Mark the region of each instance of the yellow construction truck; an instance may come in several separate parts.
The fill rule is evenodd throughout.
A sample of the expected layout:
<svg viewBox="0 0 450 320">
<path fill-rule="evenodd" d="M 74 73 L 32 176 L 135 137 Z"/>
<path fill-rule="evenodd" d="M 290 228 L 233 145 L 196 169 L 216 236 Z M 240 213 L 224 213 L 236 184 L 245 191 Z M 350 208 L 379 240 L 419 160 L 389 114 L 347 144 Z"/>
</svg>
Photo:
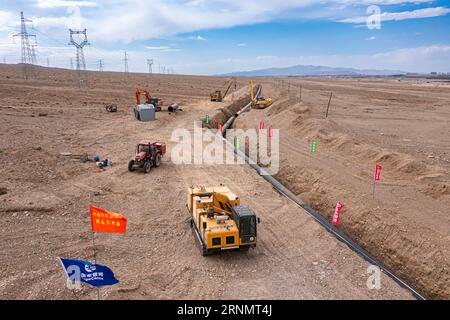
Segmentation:
<svg viewBox="0 0 450 320">
<path fill-rule="evenodd" d="M 192 187 L 188 188 L 188 193 L 187 206 L 191 216 L 191 226 L 200 244 L 203 256 L 218 252 L 225 250 L 246 250 L 252 247 L 256 247 L 257 239 L 257 225 L 259 221 L 251 208 L 240 204 L 240 199 L 225 186 L 221 186 L 215 187 Z"/>
</svg>

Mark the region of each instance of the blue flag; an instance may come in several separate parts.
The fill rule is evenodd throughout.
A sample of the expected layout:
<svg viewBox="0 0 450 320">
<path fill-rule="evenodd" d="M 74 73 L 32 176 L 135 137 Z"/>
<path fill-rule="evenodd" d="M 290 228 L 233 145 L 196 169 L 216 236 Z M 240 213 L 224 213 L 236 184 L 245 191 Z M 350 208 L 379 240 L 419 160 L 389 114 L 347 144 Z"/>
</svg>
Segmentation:
<svg viewBox="0 0 450 320">
<path fill-rule="evenodd" d="M 84 282 L 93 286 L 97 287 L 104 286 L 113 285 L 119 282 L 114 276 L 114 274 L 111 269 L 103 265 L 95 264 L 88 262 L 80 260 L 70 259 L 66 259 L 60 258 L 62 265 L 65 270 L 67 276 L 70 280 Z"/>
</svg>

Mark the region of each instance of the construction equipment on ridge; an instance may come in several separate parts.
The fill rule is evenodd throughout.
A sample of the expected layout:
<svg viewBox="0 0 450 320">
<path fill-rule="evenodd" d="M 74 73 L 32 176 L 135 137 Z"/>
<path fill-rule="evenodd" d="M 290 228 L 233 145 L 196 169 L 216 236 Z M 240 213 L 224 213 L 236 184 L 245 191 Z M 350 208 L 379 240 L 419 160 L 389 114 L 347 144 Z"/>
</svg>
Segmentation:
<svg viewBox="0 0 450 320">
<path fill-rule="evenodd" d="M 250 94 L 252 102 L 252 107 L 258 109 L 264 109 L 268 107 L 273 104 L 273 99 L 271 98 L 265 98 L 261 96 L 255 97 L 254 88 L 254 84 L 253 80 L 250 80 Z"/>
<path fill-rule="evenodd" d="M 137 168 L 141 168 L 145 173 L 149 173 L 153 167 L 160 167 L 161 163 L 162 156 L 164 156 L 166 152 L 166 144 L 163 142 L 158 142 L 150 140 L 141 140 L 138 144 L 136 148 L 136 153 L 135 158 L 128 162 L 128 169 L 131 173 Z"/>
<path fill-rule="evenodd" d="M 211 93 L 210 96 L 211 101 L 214 102 L 223 102 L 225 98 L 230 90 L 231 87 L 234 83 L 234 90 L 236 90 L 237 86 L 237 81 L 235 77 L 231 77 L 225 84 L 224 87 L 226 87 L 225 93 L 223 95 L 221 90 L 216 90 L 216 91 Z"/>
<path fill-rule="evenodd" d="M 260 221 L 256 217 L 255 213 L 247 206 L 240 205 L 240 199 L 226 187 L 222 186 L 211 188 L 202 187 L 196 188 L 192 187 L 188 188 L 188 200 L 187 207 L 191 215 L 191 225 L 199 241 L 203 256 L 218 252 L 225 250 L 247 250 L 256 247 L 257 237 L 257 225 Z"/>
</svg>

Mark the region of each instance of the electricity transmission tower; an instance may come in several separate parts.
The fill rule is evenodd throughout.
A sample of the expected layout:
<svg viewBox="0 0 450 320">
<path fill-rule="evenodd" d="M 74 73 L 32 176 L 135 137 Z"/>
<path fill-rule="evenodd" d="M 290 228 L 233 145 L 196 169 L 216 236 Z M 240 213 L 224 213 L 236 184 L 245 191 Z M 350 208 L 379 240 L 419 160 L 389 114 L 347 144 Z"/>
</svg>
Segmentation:
<svg viewBox="0 0 450 320">
<path fill-rule="evenodd" d="M 24 66 L 24 75 L 27 80 L 29 77 L 29 73 L 30 71 L 28 67 L 29 64 L 33 64 L 33 57 L 32 48 L 29 41 L 30 36 L 35 38 L 36 36 L 32 34 L 28 34 L 26 26 L 26 23 L 32 23 L 32 20 L 26 19 L 24 16 L 23 12 L 21 12 L 21 32 L 17 34 L 13 35 L 13 37 L 21 36 L 21 62 Z"/>
<path fill-rule="evenodd" d="M 89 45 L 89 43 L 87 39 L 87 30 L 85 29 L 82 31 L 75 31 L 71 29 L 69 29 L 70 35 L 70 41 L 69 45 L 72 45 L 76 47 L 76 69 L 79 70 L 86 70 L 86 66 L 83 48 L 85 45 Z M 75 35 L 81 35 L 82 37 L 82 41 L 80 42 L 75 41 L 74 36 Z"/>
<path fill-rule="evenodd" d="M 73 58 L 70 58 L 70 67 L 72 71 L 74 68 L 73 62 Z"/>
<path fill-rule="evenodd" d="M 147 59 L 147 63 L 149 67 L 149 74 L 152 74 L 152 71 L 153 59 Z"/>
<path fill-rule="evenodd" d="M 48 56 L 46 60 L 47 64 L 47 67 L 50 67 L 50 61 Z"/>
<path fill-rule="evenodd" d="M 127 73 L 129 72 L 129 67 L 128 62 L 129 60 L 127 52 L 125 50 L 124 56 L 124 60 L 123 58 L 124 64 L 124 72 Z"/>
<path fill-rule="evenodd" d="M 99 59 L 98 62 L 98 67 L 100 72 L 103 72 L 104 68 L 104 64 L 102 59 Z"/>
<path fill-rule="evenodd" d="M 32 63 L 33 65 L 37 65 L 37 57 L 35 47 L 38 45 L 34 44 L 32 46 L 31 44 L 32 58 Z"/>
<path fill-rule="evenodd" d="M 69 45 L 71 45 L 75 46 L 76 50 L 76 69 L 78 72 L 78 77 L 79 87 L 81 88 L 82 84 L 86 82 L 85 81 L 81 79 L 81 72 L 82 70 L 86 70 L 86 66 L 83 48 L 85 45 L 89 45 L 89 43 L 87 37 L 87 28 L 82 31 L 75 31 L 71 29 L 69 29 L 70 35 L 70 41 Z M 81 41 L 77 42 L 74 38 L 74 35 L 79 36 L 80 36 Z"/>
</svg>

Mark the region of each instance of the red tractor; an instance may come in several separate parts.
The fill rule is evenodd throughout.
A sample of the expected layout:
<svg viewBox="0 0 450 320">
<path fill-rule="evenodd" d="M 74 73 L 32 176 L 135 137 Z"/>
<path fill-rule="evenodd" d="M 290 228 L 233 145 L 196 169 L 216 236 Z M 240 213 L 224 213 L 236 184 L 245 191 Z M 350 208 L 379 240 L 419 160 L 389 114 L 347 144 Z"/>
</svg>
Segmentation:
<svg viewBox="0 0 450 320">
<path fill-rule="evenodd" d="M 141 168 L 146 173 L 150 172 L 153 167 L 159 167 L 161 163 L 162 156 L 166 153 L 166 144 L 162 142 L 158 142 L 149 140 L 143 140 L 138 143 L 136 150 L 136 155 L 134 160 L 130 160 L 128 164 L 128 170 L 131 172 L 137 168 Z"/>
</svg>

